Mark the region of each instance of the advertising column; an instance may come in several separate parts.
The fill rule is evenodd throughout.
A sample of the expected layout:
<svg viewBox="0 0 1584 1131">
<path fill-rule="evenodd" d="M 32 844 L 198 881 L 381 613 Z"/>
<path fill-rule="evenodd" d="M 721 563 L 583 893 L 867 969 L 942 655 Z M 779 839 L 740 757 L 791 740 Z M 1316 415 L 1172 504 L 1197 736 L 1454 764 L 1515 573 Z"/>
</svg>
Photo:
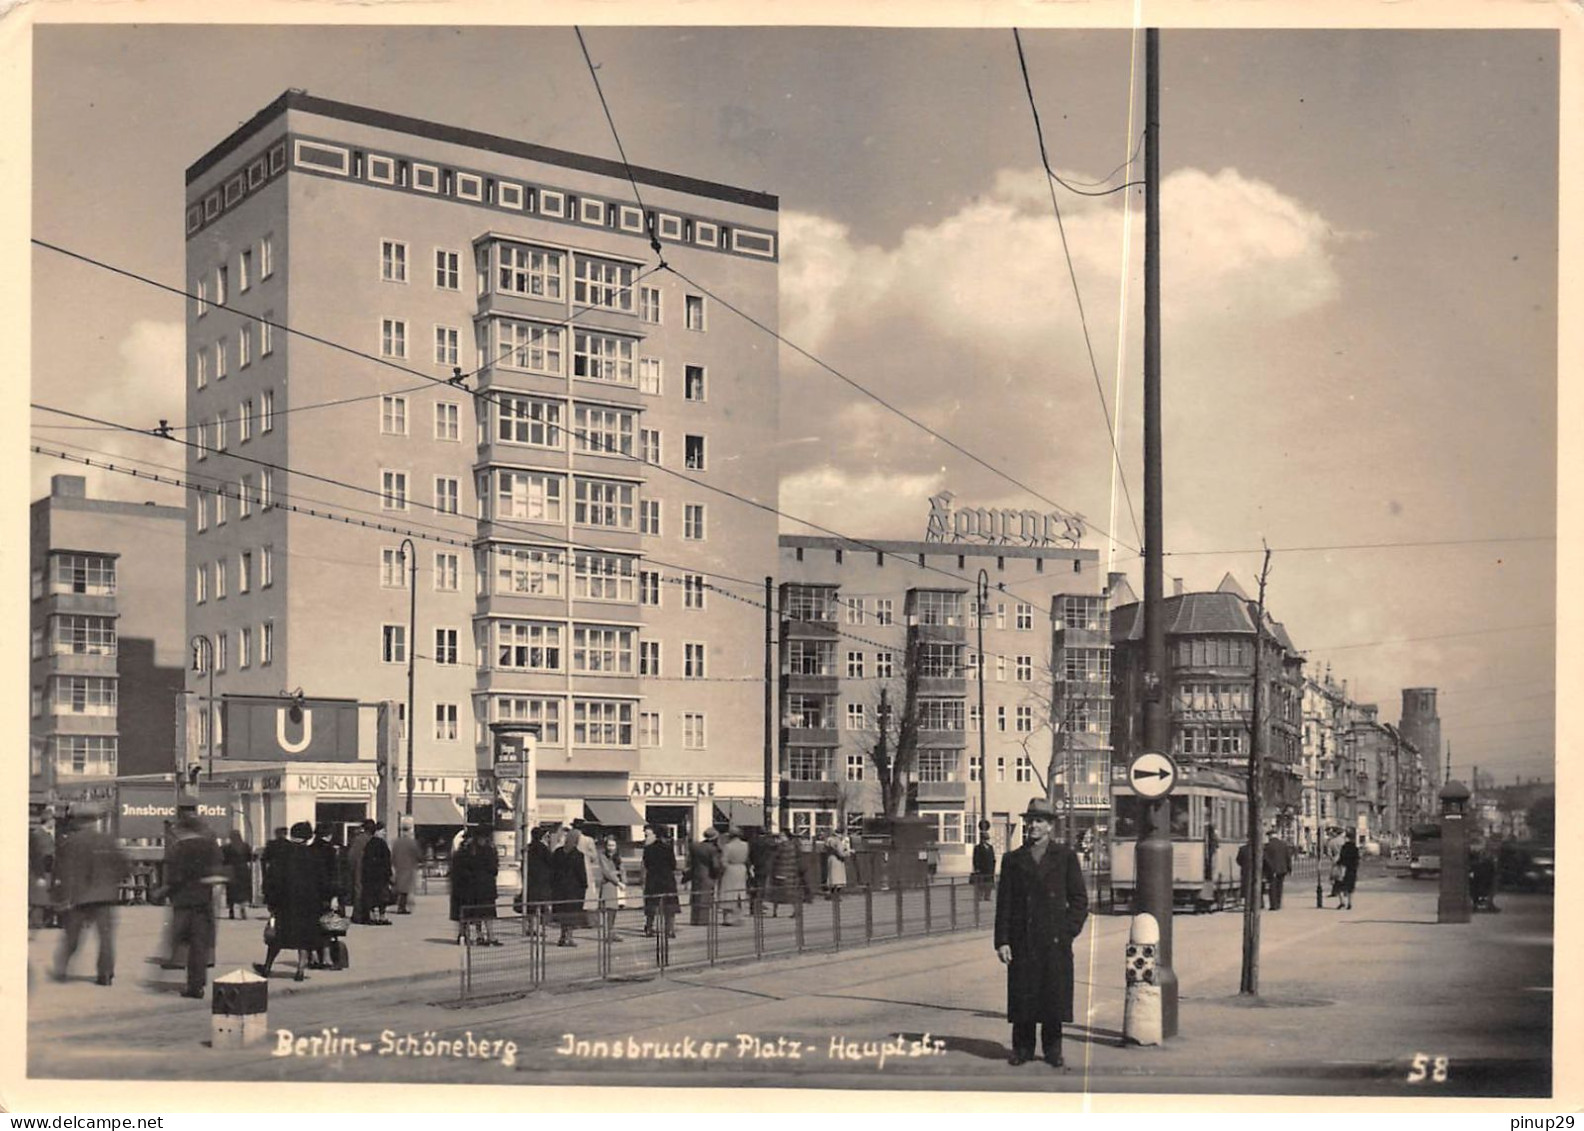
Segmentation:
<svg viewBox="0 0 1584 1131">
<path fill-rule="evenodd" d="M 537 727 L 530 724 L 490 724 L 492 735 L 492 755 L 495 784 L 496 850 L 503 861 L 512 861 L 521 883 L 525 875 L 525 857 L 529 831 L 537 813 L 536 760 Z"/>
</svg>

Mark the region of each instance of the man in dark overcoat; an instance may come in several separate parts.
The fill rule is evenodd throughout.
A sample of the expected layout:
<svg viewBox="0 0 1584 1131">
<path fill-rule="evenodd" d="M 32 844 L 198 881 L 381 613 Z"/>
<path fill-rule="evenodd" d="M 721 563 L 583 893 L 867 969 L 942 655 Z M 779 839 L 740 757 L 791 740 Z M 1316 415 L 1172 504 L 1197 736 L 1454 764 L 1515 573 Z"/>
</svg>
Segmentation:
<svg viewBox="0 0 1584 1131">
<path fill-rule="evenodd" d="M 68 817 L 70 832 L 60 843 L 55 860 L 55 878 L 60 904 L 64 909 L 64 933 L 57 952 L 52 974 L 56 981 L 66 981 L 68 968 L 84 934 L 90 927 L 98 933 L 97 984 L 110 986 L 115 972 L 115 931 L 121 885 L 131 869 L 126 855 L 112 836 L 100 829 L 103 807 L 93 803 L 74 804 Z"/>
<path fill-rule="evenodd" d="M 690 844 L 687 871 L 690 888 L 690 924 L 696 926 L 707 925 L 714 906 L 716 885 L 724 869 L 718 841 L 718 831 L 712 827 L 705 830 L 701 841 Z"/>
<path fill-rule="evenodd" d="M 988 901 L 993 890 L 995 877 L 996 855 L 991 839 L 991 834 L 988 822 L 980 822 L 980 839 L 973 849 L 972 860 L 972 878 L 979 901 Z"/>
<path fill-rule="evenodd" d="M 206 996 L 207 974 L 214 949 L 213 888 L 226 880 L 219 845 L 209 830 L 198 817 L 198 801 L 184 794 L 177 803 L 178 818 L 166 854 L 164 876 L 172 910 L 172 954 L 178 953 L 183 944 L 187 945 L 186 985 L 181 996 L 200 999 Z"/>
<path fill-rule="evenodd" d="M 554 921 L 561 928 L 557 946 L 572 947 L 577 946 L 574 930 L 583 925 L 583 906 L 587 884 L 587 865 L 579 844 L 581 833 L 570 827 L 564 831 L 562 844 L 553 853 L 550 879 Z"/>
<path fill-rule="evenodd" d="M 675 937 L 675 917 L 679 909 L 676 856 L 671 844 L 659 836 L 658 830 L 652 824 L 643 827 L 644 847 L 642 852 L 645 917 L 645 936 L 654 936 L 659 928 L 668 937 Z M 656 927 L 657 919 L 661 925 Z"/>
<path fill-rule="evenodd" d="M 1262 848 L 1262 865 L 1268 886 L 1270 911 L 1281 910 L 1285 878 L 1291 871 L 1291 852 L 1289 847 L 1276 831 L 1272 831 Z"/>
<path fill-rule="evenodd" d="M 1008 1062 L 1016 1067 L 1034 1058 L 1037 1028 L 1043 1026 L 1042 1040 L 1044 1060 L 1054 1067 L 1062 1067 L 1061 1039 L 1063 1022 L 1073 1021 L 1074 969 L 1072 945 L 1087 918 L 1088 898 L 1078 857 L 1067 847 L 1052 840 L 1057 815 L 1052 804 L 1044 798 L 1034 798 L 1022 816 L 1026 826 L 1026 843 L 1004 857 L 998 890 L 994 943 L 999 959 L 1007 965 L 1008 1019 L 1012 1024 L 1012 1052 Z"/>
</svg>

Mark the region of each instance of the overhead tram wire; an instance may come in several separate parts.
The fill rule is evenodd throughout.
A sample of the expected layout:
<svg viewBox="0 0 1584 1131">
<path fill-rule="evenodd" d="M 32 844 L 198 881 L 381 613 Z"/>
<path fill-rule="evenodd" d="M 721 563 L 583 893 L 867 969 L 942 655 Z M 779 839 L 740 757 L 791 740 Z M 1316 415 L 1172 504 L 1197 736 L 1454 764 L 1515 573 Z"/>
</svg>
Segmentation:
<svg viewBox="0 0 1584 1131">
<path fill-rule="evenodd" d="M 598 75 L 598 69 L 593 63 L 580 27 L 574 26 L 576 36 L 623 165 L 634 193 L 636 204 L 644 214 L 649 231 L 650 245 L 657 258 L 660 268 L 665 266 L 663 250 L 652 222 L 648 222 L 649 213 L 643 202 L 631 164 L 628 159 Z"/>
<path fill-rule="evenodd" d="M 1042 162 L 1049 177 L 1070 191 L 1078 195 L 1093 197 L 1104 197 L 1134 187 L 1144 187 L 1145 181 L 1130 181 L 1099 191 L 1091 192 L 1079 187 L 1079 183 L 1069 182 L 1055 172 L 1048 158 L 1038 114 L 1033 95 L 1025 57 L 1018 28 L 1014 27 L 1013 31 L 1023 78 L 1031 109 L 1034 114 L 1036 130 L 1039 135 Z M 1119 168 L 1129 168 L 1136 159 L 1136 155 Z"/>
<path fill-rule="evenodd" d="M 1272 553 L 1290 553 L 1434 547 L 1536 542 L 1556 542 L 1554 535 L 1522 535 L 1459 539 L 1423 540 L 1281 547 L 1269 547 Z M 1173 551 L 1165 551 L 1165 555 L 1178 557 L 1231 555 L 1262 553 L 1263 548 L 1244 548 L 1240 549 Z"/>
<path fill-rule="evenodd" d="M 1047 181 L 1069 277 L 1072 287 L 1087 355 L 1106 426 L 1106 431 L 1137 540 L 1142 545 L 1144 540 L 1139 528 L 1137 516 L 1117 443 L 1116 428 L 1104 393 L 1080 288 L 1054 183 L 1059 182 L 1073 191 L 1088 195 L 1106 195 L 1085 193 L 1061 181 L 1051 166 L 1019 32 L 1014 26 L 1013 32 L 1026 93 L 1032 116 L 1042 163 L 1048 175 Z M 1125 287 L 1126 274 L 1124 270 L 1123 277 Z"/>
</svg>

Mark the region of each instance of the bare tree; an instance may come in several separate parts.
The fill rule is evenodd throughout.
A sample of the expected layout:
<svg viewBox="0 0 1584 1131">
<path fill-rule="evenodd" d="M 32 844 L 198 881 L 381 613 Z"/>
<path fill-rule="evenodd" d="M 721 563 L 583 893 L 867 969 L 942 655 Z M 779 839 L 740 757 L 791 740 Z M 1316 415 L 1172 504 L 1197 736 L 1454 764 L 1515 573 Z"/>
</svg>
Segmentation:
<svg viewBox="0 0 1584 1131">
<path fill-rule="evenodd" d="M 920 726 L 918 701 L 919 677 L 915 628 L 910 628 L 902 659 L 902 676 L 879 684 L 874 705 L 877 718 L 875 737 L 867 746 L 866 752 L 875 770 L 880 793 L 881 817 L 890 818 L 905 816 L 908 784 L 916 769 Z"/>
<path fill-rule="evenodd" d="M 1247 781 L 1248 834 L 1247 838 L 1248 864 L 1245 877 L 1245 902 L 1240 995 L 1258 996 L 1259 989 L 1260 898 L 1264 841 L 1261 808 L 1263 767 L 1265 756 L 1265 697 L 1263 687 L 1263 663 L 1265 616 L 1265 596 L 1271 555 L 1267 544 L 1259 580 L 1253 676 L 1253 692 L 1250 722 L 1250 746 Z"/>
</svg>

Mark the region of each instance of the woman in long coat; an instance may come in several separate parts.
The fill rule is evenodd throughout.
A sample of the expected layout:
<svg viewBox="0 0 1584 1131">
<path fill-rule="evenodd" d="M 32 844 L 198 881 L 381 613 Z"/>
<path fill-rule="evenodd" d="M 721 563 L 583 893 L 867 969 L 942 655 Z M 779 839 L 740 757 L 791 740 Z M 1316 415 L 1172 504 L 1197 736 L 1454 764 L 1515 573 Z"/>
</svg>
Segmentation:
<svg viewBox="0 0 1584 1131">
<path fill-rule="evenodd" d="M 546 829 L 541 826 L 532 830 L 530 843 L 526 851 L 525 906 L 520 909 L 528 918 L 531 933 L 537 934 L 542 926 L 543 918 L 551 912 L 550 904 L 553 899 L 552 884 L 554 865 L 554 854 L 546 842 Z"/>
<path fill-rule="evenodd" d="M 1352 900 L 1360 863 L 1360 855 L 1353 831 L 1346 833 L 1346 840 L 1338 851 L 1337 862 L 1343 869 L 1343 874 L 1336 886 L 1336 893 L 1339 900 L 1337 909 L 1352 909 Z"/>
<path fill-rule="evenodd" d="M 599 876 L 600 909 L 603 915 L 607 937 L 614 937 L 618 910 L 624 903 L 625 887 L 617 839 L 613 836 L 607 836 L 597 856 L 600 871 Z"/>
<path fill-rule="evenodd" d="M 307 845 L 314 832 L 307 822 L 299 822 L 291 828 L 291 840 L 273 859 L 265 884 L 264 899 L 275 924 L 273 936 L 268 941 L 265 962 L 255 965 L 256 972 L 268 977 L 280 950 L 297 950 L 297 965 L 294 980 L 303 982 L 306 954 L 325 945 L 319 918 L 329 909 L 332 893 L 331 884 L 316 852 Z"/>
<path fill-rule="evenodd" d="M 1007 1016 L 1012 1025 L 1012 1054 L 1008 1062 L 1016 1066 L 1034 1058 L 1036 1026 L 1043 1026 L 1044 1059 L 1053 1066 L 1061 1067 L 1061 1024 L 1073 1020 L 1074 968 L 1072 945 L 1087 919 L 1088 899 L 1079 859 L 1069 848 L 1050 839 L 1056 818 L 1052 804 L 1043 798 L 1034 798 L 1023 815 L 1029 841 L 1004 857 L 997 898 L 994 944 L 1001 961 L 1007 965 Z"/>
<path fill-rule="evenodd" d="M 723 868 L 718 895 L 718 899 L 723 909 L 723 925 L 735 925 L 736 917 L 741 913 L 743 900 L 747 892 L 750 849 L 735 826 L 725 832 L 721 849 Z"/>
<path fill-rule="evenodd" d="M 572 947 L 577 946 L 573 933 L 575 929 L 584 925 L 583 902 L 586 896 L 588 882 L 587 867 L 579 842 L 580 836 L 577 830 L 568 828 L 561 845 L 555 852 L 552 859 L 551 890 L 554 920 L 561 929 L 557 946 Z"/>
<path fill-rule="evenodd" d="M 229 840 L 222 846 L 222 858 L 226 871 L 226 896 L 228 911 L 228 919 L 234 919 L 240 906 L 242 919 L 247 919 L 247 907 L 253 900 L 252 865 L 254 854 L 239 830 L 232 828 Z"/>
<path fill-rule="evenodd" d="M 851 843 L 848 837 L 838 832 L 833 831 L 826 841 L 824 846 L 827 854 L 827 863 L 826 886 L 833 892 L 838 892 L 848 884 L 847 861 L 851 855 Z"/>
<path fill-rule="evenodd" d="M 796 837 L 782 832 L 775 838 L 773 855 L 770 861 L 769 885 L 763 897 L 773 905 L 773 915 L 778 915 L 779 905 L 783 903 L 795 904 L 807 898 L 807 879 L 804 869 L 804 853 Z"/>
</svg>

